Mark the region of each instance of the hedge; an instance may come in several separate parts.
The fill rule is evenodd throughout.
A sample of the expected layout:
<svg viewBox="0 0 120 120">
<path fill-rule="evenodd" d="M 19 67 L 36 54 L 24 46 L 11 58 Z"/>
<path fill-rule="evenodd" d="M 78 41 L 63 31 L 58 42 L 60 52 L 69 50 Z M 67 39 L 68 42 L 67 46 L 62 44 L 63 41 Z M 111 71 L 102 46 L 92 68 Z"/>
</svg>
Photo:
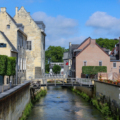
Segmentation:
<svg viewBox="0 0 120 120">
<path fill-rule="evenodd" d="M 107 67 L 105 66 L 83 66 L 82 68 L 82 72 L 83 74 L 94 75 L 98 73 L 99 72 L 107 72 Z"/>
<path fill-rule="evenodd" d="M 9 58 L 5 55 L 0 55 L 0 75 L 4 76 L 5 74 L 6 76 L 7 63 L 7 58 Z"/>
<path fill-rule="evenodd" d="M 14 75 L 15 75 L 15 70 L 16 62 L 16 58 L 14 57 L 8 57 L 5 55 L 0 55 L 0 75 L 4 76 L 5 75 L 9 76 Z"/>
</svg>

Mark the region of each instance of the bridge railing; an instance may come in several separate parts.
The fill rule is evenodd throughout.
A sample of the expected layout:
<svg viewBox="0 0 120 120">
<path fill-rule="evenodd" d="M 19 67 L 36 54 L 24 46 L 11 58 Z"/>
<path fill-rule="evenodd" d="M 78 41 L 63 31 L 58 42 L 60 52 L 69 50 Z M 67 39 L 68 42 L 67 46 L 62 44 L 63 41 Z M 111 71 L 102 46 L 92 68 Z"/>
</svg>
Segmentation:
<svg viewBox="0 0 120 120">
<path fill-rule="evenodd" d="M 60 74 L 55 74 L 49 75 L 51 74 L 45 74 L 45 78 L 65 78 L 65 76 Z"/>
</svg>

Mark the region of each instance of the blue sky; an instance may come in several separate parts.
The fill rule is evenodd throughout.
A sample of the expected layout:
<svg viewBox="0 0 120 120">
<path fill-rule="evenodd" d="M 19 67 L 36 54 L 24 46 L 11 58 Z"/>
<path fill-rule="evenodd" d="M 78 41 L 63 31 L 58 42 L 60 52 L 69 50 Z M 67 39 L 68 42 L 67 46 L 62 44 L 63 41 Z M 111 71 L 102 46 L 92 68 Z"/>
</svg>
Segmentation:
<svg viewBox="0 0 120 120">
<path fill-rule="evenodd" d="M 46 35 L 47 33 L 46 40 L 46 48 L 50 45 L 61 46 L 67 48 L 68 48 L 70 42 L 74 44 L 76 44 L 80 43 L 86 38 L 90 36 L 90 37 L 94 39 L 102 37 L 103 38 L 118 38 L 120 35 L 120 0 L 0 0 L 0 7 L 5 7 L 7 8 L 7 12 L 12 16 L 14 16 L 15 12 L 15 7 L 17 7 L 20 9 L 21 6 L 24 6 L 26 10 L 30 13 L 33 19 L 37 20 L 41 20 L 45 23 L 46 27 Z"/>
</svg>

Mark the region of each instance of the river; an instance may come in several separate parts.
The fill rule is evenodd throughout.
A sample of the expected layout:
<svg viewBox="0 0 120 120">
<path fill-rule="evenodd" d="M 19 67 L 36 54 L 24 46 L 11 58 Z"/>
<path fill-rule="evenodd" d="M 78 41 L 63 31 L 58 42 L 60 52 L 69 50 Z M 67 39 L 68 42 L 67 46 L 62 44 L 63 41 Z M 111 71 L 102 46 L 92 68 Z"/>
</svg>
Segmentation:
<svg viewBox="0 0 120 120">
<path fill-rule="evenodd" d="M 78 95 L 70 90 L 66 88 L 58 87 L 50 87 L 49 86 L 48 91 L 46 96 L 41 98 L 34 106 L 32 110 L 30 115 L 27 120 L 104 120 L 104 118 L 98 110 L 92 106 L 82 98 Z"/>
</svg>

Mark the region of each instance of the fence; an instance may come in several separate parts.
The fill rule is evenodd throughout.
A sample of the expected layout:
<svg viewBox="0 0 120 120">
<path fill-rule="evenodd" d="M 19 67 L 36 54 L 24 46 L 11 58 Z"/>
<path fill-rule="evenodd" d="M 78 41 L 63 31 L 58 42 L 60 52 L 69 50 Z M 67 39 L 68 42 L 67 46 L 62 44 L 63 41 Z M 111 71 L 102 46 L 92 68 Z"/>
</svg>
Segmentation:
<svg viewBox="0 0 120 120">
<path fill-rule="evenodd" d="M 120 80 L 120 74 L 119 74 L 115 72 L 108 73 L 100 72 L 102 73 L 98 73 L 98 78 L 99 80 L 101 75 L 101 79 L 105 79 L 114 80 Z"/>
</svg>

